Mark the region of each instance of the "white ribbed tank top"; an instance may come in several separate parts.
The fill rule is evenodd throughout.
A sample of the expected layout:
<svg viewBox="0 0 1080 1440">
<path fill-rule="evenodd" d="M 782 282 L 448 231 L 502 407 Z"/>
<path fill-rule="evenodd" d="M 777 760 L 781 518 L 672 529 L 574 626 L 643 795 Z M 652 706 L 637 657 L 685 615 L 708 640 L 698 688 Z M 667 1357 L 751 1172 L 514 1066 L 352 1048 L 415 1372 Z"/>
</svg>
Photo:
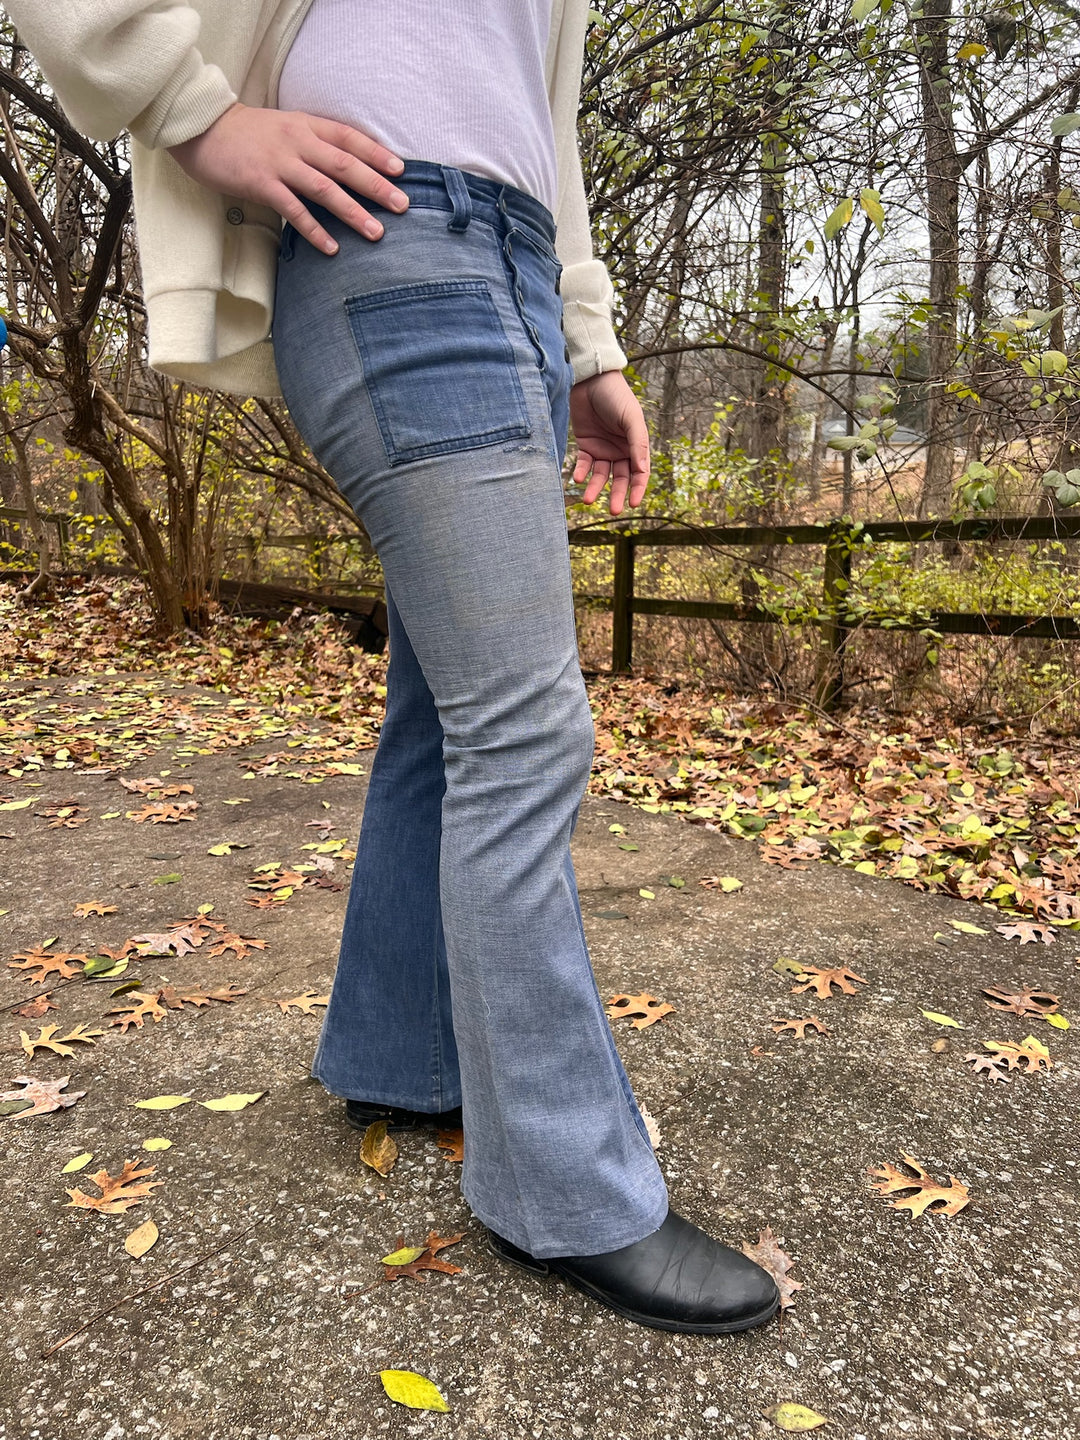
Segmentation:
<svg viewBox="0 0 1080 1440">
<path fill-rule="evenodd" d="M 545 79 L 545 55 L 551 16 L 551 0 L 320 0 L 313 0 L 286 58 L 279 82 L 278 106 L 340 120 L 372 136 L 404 159 L 433 160 L 519 187 L 542 201 L 554 214 L 557 197 L 555 142 Z"/>
</svg>

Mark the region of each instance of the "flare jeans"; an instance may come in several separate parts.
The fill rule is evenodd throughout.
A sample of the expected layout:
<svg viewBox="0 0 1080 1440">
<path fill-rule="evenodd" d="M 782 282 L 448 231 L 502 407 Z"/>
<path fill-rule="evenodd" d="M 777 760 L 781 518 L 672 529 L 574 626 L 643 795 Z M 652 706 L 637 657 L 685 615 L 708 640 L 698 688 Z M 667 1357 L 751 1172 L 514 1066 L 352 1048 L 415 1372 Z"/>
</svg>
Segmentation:
<svg viewBox="0 0 1080 1440">
<path fill-rule="evenodd" d="M 668 1213 L 667 1191 L 597 988 L 586 945 L 569 845 L 590 771 L 595 733 L 577 653 L 561 466 L 568 438 L 571 367 L 565 346 L 553 215 L 540 201 L 520 189 L 434 162 L 410 160 L 395 182 L 411 199 L 401 216 L 358 196 L 385 228 L 373 243 L 321 207 L 310 207 L 341 248 L 327 257 L 286 224 L 281 236 L 272 340 L 284 398 L 302 436 L 365 525 L 383 566 L 390 631 L 386 714 L 370 775 L 335 976 L 311 1072 L 333 1094 L 432 1112 L 462 1104 L 464 1140 L 461 1192 L 476 1217 L 537 1258 L 608 1253 L 656 1231 Z"/>
</svg>

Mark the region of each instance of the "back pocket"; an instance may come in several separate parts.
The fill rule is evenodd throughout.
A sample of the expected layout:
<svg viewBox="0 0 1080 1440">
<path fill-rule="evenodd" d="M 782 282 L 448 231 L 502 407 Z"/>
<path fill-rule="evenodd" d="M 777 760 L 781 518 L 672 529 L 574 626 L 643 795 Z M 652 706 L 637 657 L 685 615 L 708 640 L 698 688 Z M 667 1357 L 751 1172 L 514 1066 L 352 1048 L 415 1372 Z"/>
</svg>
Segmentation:
<svg viewBox="0 0 1080 1440">
<path fill-rule="evenodd" d="M 390 464 L 394 466 L 427 457 L 524 438 L 531 433 L 526 403 L 511 345 L 485 280 L 458 280 L 400 286 L 345 300 L 345 307 L 363 370 L 363 375 Z"/>
</svg>

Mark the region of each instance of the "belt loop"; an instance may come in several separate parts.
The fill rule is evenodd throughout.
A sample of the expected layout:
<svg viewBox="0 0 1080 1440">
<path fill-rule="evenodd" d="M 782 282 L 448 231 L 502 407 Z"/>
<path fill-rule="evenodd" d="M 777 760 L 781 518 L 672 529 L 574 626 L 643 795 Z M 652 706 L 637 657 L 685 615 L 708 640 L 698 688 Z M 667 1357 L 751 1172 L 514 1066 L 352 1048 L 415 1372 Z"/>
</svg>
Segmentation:
<svg viewBox="0 0 1080 1440">
<path fill-rule="evenodd" d="M 441 166 L 448 194 L 453 204 L 453 215 L 447 226 L 450 231 L 462 232 L 466 230 L 472 217 L 472 200 L 460 168 Z"/>
</svg>

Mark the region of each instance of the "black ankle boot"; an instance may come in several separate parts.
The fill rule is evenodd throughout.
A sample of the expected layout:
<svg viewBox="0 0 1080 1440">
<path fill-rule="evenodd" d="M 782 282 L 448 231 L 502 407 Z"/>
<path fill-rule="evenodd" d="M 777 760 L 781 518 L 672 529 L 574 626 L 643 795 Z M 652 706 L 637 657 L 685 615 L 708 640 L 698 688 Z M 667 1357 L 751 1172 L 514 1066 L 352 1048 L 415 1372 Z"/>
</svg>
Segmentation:
<svg viewBox="0 0 1080 1440">
<path fill-rule="evenodd" d="M 373 1102 L 345 1099 L 346 1121 L 355 1128 L 366 1130 L 368 1126 L 380 1120 L 387 1120 L 389 1129 L 411 1129 L 430 1125 L 444 1129 L 461 1128 L 463 1123 L 461 1105 L 443 1112 L 429 1113 Z"/>
<path fill-rule="evenodd" d="M 624 1317 L 651 1328 L 687 1333 L 718 1334 L 750 1329 L 770 1319 L 779 1310 L 780 1294 L 770 1274 L 752 1260 L 709 1236 L 670 1209 L 660 1229 L 636 1242 L 605 1254 L 536 1259 L 488 1229 L 488 1246 L 496 1256 L 537 1274 L 554 1273 Z"/>
</svg>

